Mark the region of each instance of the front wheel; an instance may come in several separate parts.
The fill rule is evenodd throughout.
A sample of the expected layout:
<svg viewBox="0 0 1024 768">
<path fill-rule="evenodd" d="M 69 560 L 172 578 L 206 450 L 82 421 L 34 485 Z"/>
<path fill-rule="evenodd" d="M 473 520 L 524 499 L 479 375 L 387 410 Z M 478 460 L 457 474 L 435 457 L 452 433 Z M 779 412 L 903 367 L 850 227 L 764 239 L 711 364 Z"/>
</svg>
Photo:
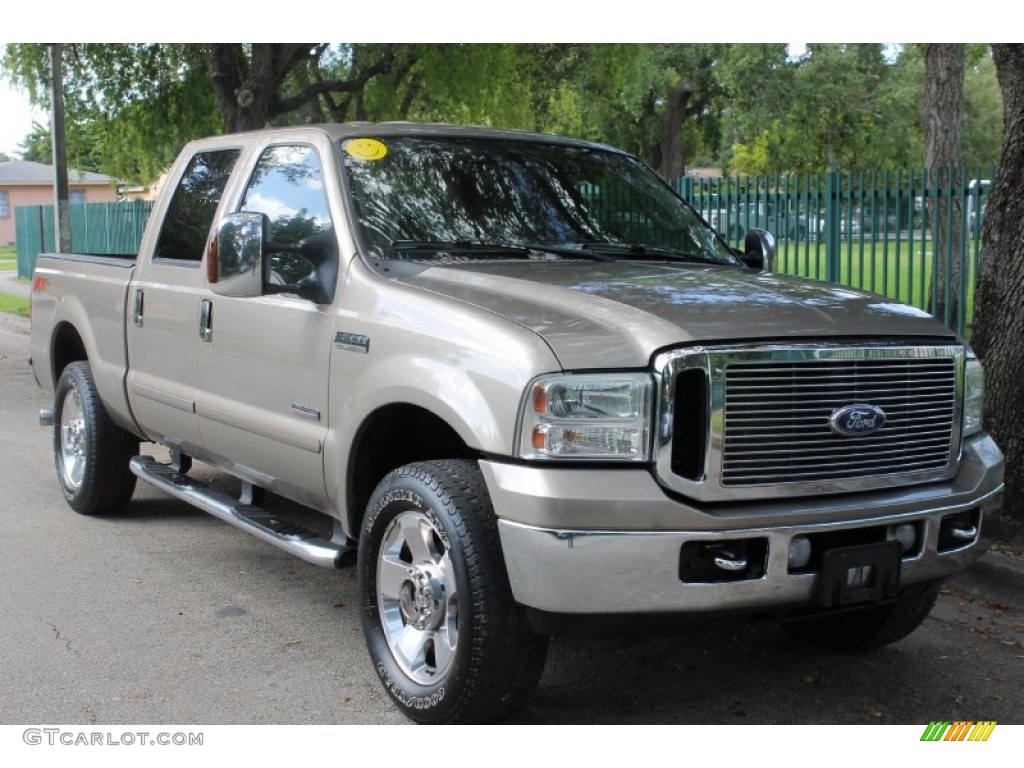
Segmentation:
<svg viewBox="0 0 1024 768">
<path fill-rule="evenodd" d="M 99 515 L 119 510 L 129 503 L 137 480 L 129 468 L 129 461 L 138 449 L 138 438 L 114 424 L 107 413 L 96 388 L 89 363 L 80 360 L 70 364 L 63 371 L 56 385 L 53 449 L 56 472 L 61 489 L 69 505 L 77 512 L 88 515 Z"/>
<path fill-rule="evenodd" d="M 381 481 L 369 503 L 360 538 L 358 556 L 362 624 L 369 653 L 383 685 L 397 706 L 410 718 L 421 723 L 491 722 L 531 693 L 541 675 L 548 641 L 531 630 L 523 610 L 512 598 L 500 546 L 496 521 L 479 468 L 472 460 L 418 462 L 393 471 Z"/>
</svg>

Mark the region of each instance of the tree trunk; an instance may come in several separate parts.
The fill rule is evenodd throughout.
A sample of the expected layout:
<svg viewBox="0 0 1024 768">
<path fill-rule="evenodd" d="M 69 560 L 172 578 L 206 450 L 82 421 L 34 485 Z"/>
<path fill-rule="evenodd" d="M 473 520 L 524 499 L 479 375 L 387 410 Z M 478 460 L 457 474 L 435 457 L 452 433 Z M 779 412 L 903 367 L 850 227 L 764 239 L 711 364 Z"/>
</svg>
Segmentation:
<svg viewBox="0 0 1024 768">
<path fill-rule="evenodd" d="M 200 47 L 214 86 L 215 98 L 226 133 L 262 129 L 281 111 L 275 108 L 282 84 L 289 73 L 300 63 L 312 46 L 308 44 L 285 44 L 253 43 L 249 57 L 240 43 L 202 44 Z"/>
<path fill-rule="evenodd" d="M 660 161 L 657 169 L 663 178 L 673 180 L 680 178 L 685 174 L 686 166 L 685 150 L 682 133 L 683 124 L 688 116 L 687 108 L 694 93 L 693 85 L 685 75 L 666 94 L 664 114 L 658 154 Z"/>
<path fill-rule="evenodd" d="M 1001 538 L 1024 537 L 1024 373 L 1024 195 L 1020 194 L 1024 186 L 1024 44 L 992 44 L 993 56 L 1004 107 L 1004 133 L 999 164 L 992 186 L 982 230 L 982 248 L 975 300 L 975 320 L 971 344 L 984 363 L 986 376 L 985 424 L 1006 455 L 1006 489 L 1003 514 L 988 523 L 988 533 Z"/>
<path fill-rule="evenodd" d="M 963 125 L 963 88 L 965 73 L 965 46 L 961 44 L 925 44 L 925 162 L 930 187 L 934 189 L 956 189 L 962 185 L 960 174 Z M 960 196 L 941 195 L 929 201 L 929 214 L 933 229 L 934 264 L 932 282 L 932 313 L 951 327 L 956 328 L 960 317 L 961 277 L 960 265 L 962 204 Z"/>
</svg>

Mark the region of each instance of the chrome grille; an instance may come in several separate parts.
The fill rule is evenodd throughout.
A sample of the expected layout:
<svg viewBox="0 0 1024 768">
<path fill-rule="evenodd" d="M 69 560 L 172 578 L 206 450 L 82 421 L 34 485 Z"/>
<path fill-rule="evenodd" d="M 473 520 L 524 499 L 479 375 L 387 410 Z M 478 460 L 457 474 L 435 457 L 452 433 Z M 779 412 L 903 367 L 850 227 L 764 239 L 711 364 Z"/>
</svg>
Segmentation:
<svg viewBox="0 0 1024 768">
<path fill-rule="evenodd" d="M 954 356 L 893 357 L 862 359 L 818 359 L 733 361 L 724 366 L 724 423 L 721 454 L 721 484 L 727 486 L 821 483 L 898 474 L 941 472 L 951 464 L 957 436 L 956 363 Z M 838 409 L 855 404 L 869 404 L 883 409 L 887 417 L 884 426 L 873 434 L 849 437 L 837 434 L 830 428 L 830 418 Z"/>
</svg>

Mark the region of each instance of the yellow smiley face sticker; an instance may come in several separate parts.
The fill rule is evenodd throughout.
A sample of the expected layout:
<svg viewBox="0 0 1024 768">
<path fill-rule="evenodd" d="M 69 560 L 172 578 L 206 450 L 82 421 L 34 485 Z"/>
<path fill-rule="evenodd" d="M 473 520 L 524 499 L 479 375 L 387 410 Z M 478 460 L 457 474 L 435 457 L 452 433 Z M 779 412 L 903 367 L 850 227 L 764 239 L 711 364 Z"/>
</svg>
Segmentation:
<svg viewBox="0 0 1024 768">
<path fill-rule="evenodd" d="M 380 160 L 387 155 L 387 148 L 385 144 L 377 139 L 367 138 L 348 139 L 344 145 L 344 150 L 352 157 L 359 160 L 372 161 Z"/>
</svg>

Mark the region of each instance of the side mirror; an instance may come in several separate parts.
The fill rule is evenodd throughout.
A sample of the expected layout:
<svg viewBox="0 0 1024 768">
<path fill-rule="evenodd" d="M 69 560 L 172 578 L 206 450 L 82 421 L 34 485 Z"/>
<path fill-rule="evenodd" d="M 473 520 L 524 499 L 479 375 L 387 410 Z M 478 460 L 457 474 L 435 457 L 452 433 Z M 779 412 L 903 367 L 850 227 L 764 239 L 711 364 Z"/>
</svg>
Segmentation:
<svg viewBox="0 0 1024 768">
<path fill-rule="evenodd" d="M 295 245 L 267 242 L 263 246 L 264 252 L 271 256 L 265 263 L 268 278 L 264 284 L 264 292 L 269 294 L 280 293 L 293 293 L 304 299 L 320 304 L 329 304 L 333 302 L 338 272 L 338 254 L 337 243 L 332 228 L 318 234 L 305 238 Z M 300 276 L 307 266 L 312 270 L 304 276 Z M 285 268 L 278 272 L 274 267 Z"/>
<path fill-rule="evenodd" d="M 288 293 L 319 304 L 330 304 L 333 299 L 338 270 L 337 243 L 331 231 L 307 238 L 296 245 L 287 245 L 266 240 L 270 230 L 269 219 L 264 213 L 238 212 L 227 215 L 222 219 L 207 251 L 207 277 L 212 290 L 219 295 L 241 298 L 256 297 L 267 294 Z M 299 264 L 308 264 L 313 271 L 297 280 L 293 270 L 285 270 L 296 282 L 287 283 L 287 278 L 278 280 L 270 279 L 275 256 L 295 254 Z"/>
<path fill-rule="evenodd" d="M 755 269 L 768 272 L 772 271 L 776 255 L 776 239 L 772 233 L 763 229 L 752 228 L 745 234 L 744 252 L 739 255 L 740 260 L 747 266 Z"/>
<path fill-rule="evenodd" d="M 267 217 L 261 213 L 240 212 L 230 214 L 221 221 L 207 254 L 207 276 L 213 292 L 220 295 L 243 298 L 259 296 L 263 294 L 263 266 L 265 234 L 267 230 Z"/>
</svg>

